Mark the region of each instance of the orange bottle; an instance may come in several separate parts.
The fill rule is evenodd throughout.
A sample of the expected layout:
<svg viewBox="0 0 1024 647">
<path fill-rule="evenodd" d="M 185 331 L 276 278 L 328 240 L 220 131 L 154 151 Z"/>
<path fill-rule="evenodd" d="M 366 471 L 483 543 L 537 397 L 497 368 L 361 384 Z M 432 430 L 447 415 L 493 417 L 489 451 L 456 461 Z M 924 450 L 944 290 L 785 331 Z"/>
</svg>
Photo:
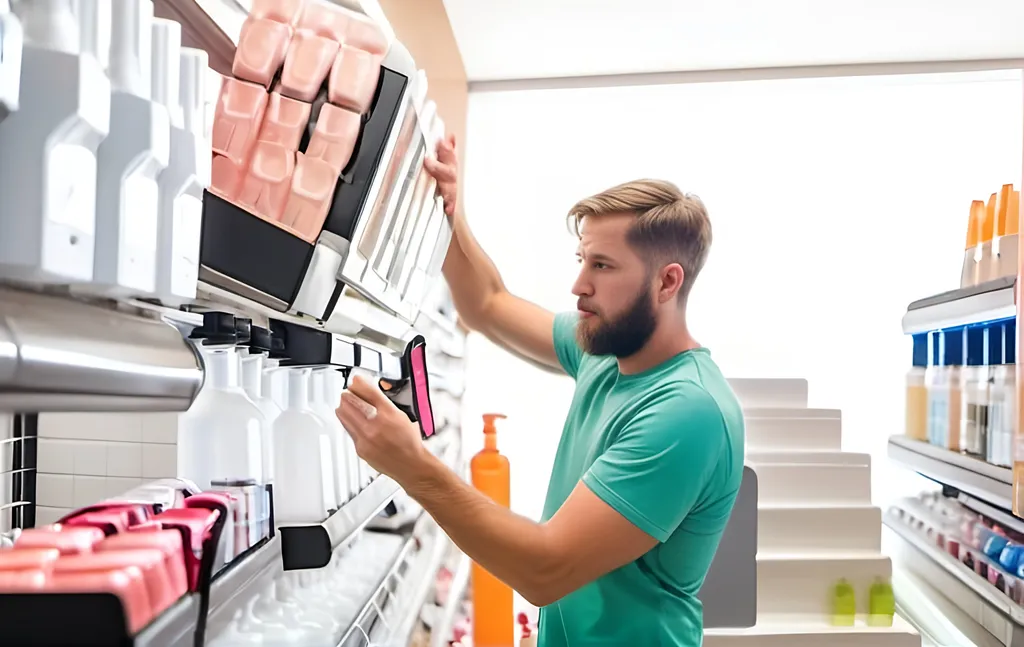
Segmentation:
<svg viewBox="0 0 1024 647">
<path fill-rule="evenodd" d="M 511 588 L 474 562 L 471 571 L 473 647 L 511 647 L 514 643 L 513 592 Z M 470 467 L 473 486 L 503 507 L 510 507 L 510 465 L 508 459 L 498 452 L 495 421 L 506 417 L 501 414 L 484 414 L 484 448 L 472 458 Z"/>
</svg>

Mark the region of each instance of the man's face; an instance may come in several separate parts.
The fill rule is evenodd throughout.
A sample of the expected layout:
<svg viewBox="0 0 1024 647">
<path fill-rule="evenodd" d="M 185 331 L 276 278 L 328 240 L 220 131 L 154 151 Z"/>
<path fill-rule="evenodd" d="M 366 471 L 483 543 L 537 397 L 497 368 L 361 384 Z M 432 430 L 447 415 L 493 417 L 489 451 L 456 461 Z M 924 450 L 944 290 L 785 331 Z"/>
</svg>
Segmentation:
<svg viewBox="0 0 1024 647">
<path fill-rule="evenodd" d="M 647 265 L 637 254 L 627 240 L 628 229 L 636 219 L 631 215 L 614 215 L 585 219 L 580 228 L 580 243 L 577 254 L 582 268 L 573 288 L 573 294 L 577 295 L 580 319 L 577 329 L 577 338 L 582 348 L 592 355 L 610 355 L 620 358 L 632 356 L 642 348 L 653 334 L 657 321 L 651 273 Z"/>
</svg>

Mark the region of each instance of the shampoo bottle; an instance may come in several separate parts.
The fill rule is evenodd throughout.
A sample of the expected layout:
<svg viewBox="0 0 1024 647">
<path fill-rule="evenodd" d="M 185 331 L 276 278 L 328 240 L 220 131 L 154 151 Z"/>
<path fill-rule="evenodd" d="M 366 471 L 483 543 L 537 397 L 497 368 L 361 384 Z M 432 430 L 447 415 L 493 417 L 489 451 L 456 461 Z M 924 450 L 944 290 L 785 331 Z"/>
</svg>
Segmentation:
<svg viewBox="0 0 1024 647">
<path fill-rule="evenodd" d="M 984 216 L 985 204 L 981 201 L 973 201 L 970 208 L 961 280 L 961 288 L 973 286 L 978 283 L 981 274 L 979 260 L 979 228 Z"/>
<path fill-rule="evenodd" d="M 1016 274 L 1016 238 L 1007 238 L 1007 228 L 1014 189 L 1012 184 L 1004 184 L 997 195 L 993 228 L 992 253 L 988 275 L 990 280 Z M 1012 249 L 1013 254 L 1007 254 Z M 1007 267 L 1012 268 L 1007 273 Z"/>
<path fill-rule="evenodd" d="M 833 612 L 832 623 L 835 626 L 853 626 L 855 621 L 856 611 L 856 598 L 853 586 L 846 579 L 841 579 L 835 586 L 832 592 L 832 608 Z"/>
<path fill-rule="evenodd" d="M 333 369 L 314 369 L 311 374 L 310 391 L 311 407 L 323 422 L 330 439 L 333 472 L 332 478 L 336 501 L 340 505 L 348 501 L 350 497 L 347 467 L 345 438 L 347 434 L 337 417 L 335 410 L 337 405 L 332 405 L 328 398 L 329 373 L 334 372 Z"/>
<path fill-rule="evenodd" d="M 109 75 L 113 86 L 111 94 L 111 131 L 98 150 L 97 218 L 93 284 L 104 294 L 146 296 L 154 295 L 156 286 L 159 198 L 158 178 L 169 163 L 170 127 L 167 107 L 152 101 L 153 3 L 132 0 L 117 3 L 112 22 Z"/>
<path fill-rule="evenodd" d="M 928 361 L 928 333 L 913 334 L 913 346 L 912 367 L 907 375 L 906 408 L 906 424 L 905 435 L 915 440 L 926 441 L 927 435 L 928 399 L 927 395 L 926 372 Z"/>
<path fill-rule="evenodd" d="M 12 7 L 24 30 L 18 109 L 0 123 L 0 189 L 4 212 L 18 216 L 0 218 L 0 277 L 60 284 L 90 280 L 93 274 L 96 209 L 97 149 L 110 127 L 110 84 L 96 56 L 80 51 L 80 24 L 76 19 L 73 0 L 14 0 Z M 82 21 L 82 31 L 98 30 L 98 22 Z"/>
<path fill-rule="evenodd" d="M 961 436 L 961 450 L 965 453 L 979 457 L 984 457 L 987 445 L 988 417 L 988 368 L 985 355 L 986 328 L 981 326 L 973 326 L 965 329 L 966 353 L 965 365 L 961 369 L 961 381 L 962 385 L 960 422 Z"/>
<path fill-rule="evenodd" d="M 496 647 L 514 644 L 513 592 L 510 587 L 474 562 L 471 570 L 473 642 L 476 647 Z M 484 448 L 471 459 L 471 476 L 473 486 L 501 506 L 508 508 L 510 504 L 510 467 L 508 459 L 498 452 L 495 421 L 506 417 L 500 414 L 484 414 Z"/>
<path fill-rule="evenodd" d="M 287 376 L 288 405 L 275 422 L 273 431 L 274 445 L 275 477 L 274 491 L 275 519 L 281 524 L 301 524 L 320 523 L 325 519 L 334 503 L 333 482 L 329 478 L 331 465 L 329 439 L 325 448 L 326 429 L 320 419 L 309 407 L 308 397 L 309 369 L 293 368 L 285 369 Z"/>
<path fill-rule="evenodd" d="M 265 482 L 273 482 L 273 442 L 272 435 L 273 423 L 282 411 L 263 389 L 264 364 L 270 347 L 270 333 L 267 329 L 251 325 L 249 345 L 238 349 L 240 380 L 242 389 L 246 395 L 259 409 L 266 422 L 261 426 L 262 436 L 262 454 L 264 478 Z"/>
<path fill-rule="evenodd" d="M 23 40 L 23 33 L 20 22 L 15 14 L 11 10 L 8 0 L 0 0 L 0 123 L 9 115 L 18 109 L 20 89 L 21 63 Z"/>
<path fill-rule="evenodd" d="M 1012 467 L 1012 450 L 1013 420 L 1007 420 L 1007 367 L 1004 363 L 1006 358 L 1006 346 L 1005 342 L 1006 322 L 997 322 L 986 326 L 986 362 L 988 371 L 987 428 L 985 435 L 987 441 L 984 457 L 988 462 L 1005 467 Z M 1011 388 L 1014 382 L 1011 378 L 1010 382 Z"/>
<path fill-rule="evenodd" d="M 196 296 L 202 223 L 203 190 L 210 184 L 211 147 L 204 133 L 205 75 L 208 68 L 208 55 L 205 51 L 180 47 L 180 25 L 176 31 L 166 30 L 166 41 L 162 36 L 164 32 L 155 32 L 154 55 L 154 100 L 167 107 L 170 120 L 170 147 L 169 164 L 158 178 L 159 198 L 156 291 L 159 298 L 165 305 L 176 306 L 192 301 Z M 158 77 L 162 69 L 165 73 L 163 78 Z"/>
<path fill-rule="evenodd" d="M 895 598 L 891 583 L 877 578 L 870 588 L 869 597 L 869 606 L 868 625 L 873 626 L 892 626 L 895 609 Z"/>
</svg>

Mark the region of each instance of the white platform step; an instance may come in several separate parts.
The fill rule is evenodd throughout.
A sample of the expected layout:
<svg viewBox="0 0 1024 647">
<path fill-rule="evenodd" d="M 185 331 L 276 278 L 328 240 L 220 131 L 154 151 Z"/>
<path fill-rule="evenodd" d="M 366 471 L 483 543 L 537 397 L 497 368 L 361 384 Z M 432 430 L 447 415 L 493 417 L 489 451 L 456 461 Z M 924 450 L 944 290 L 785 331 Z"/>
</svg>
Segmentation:
<svg viewBox="0 0 1024 647">
<path fill-rule="evenodd" d="M 808 398 L 808 383 L 806 379 L 748 378 L 729 378 L 730 384 L 744 408 L 766 407 L 799 408 L 807 406 Z"/>
<path fill-rule="evenodd" d="M 841 419 L 841 410 L 837 409 L 826 409 L 799 407 L 790 408 L 782 407 L 752 407 L 743 409 L 744 416 L 756 418 L 796 418 Z"/>
<path fill-rule="evenodd" d="M 868 465 L 822 465 L 789 463 L 779 464 L 763 464 L 751 465 L 758 477 L 758 505 L 802 507 L 835 507 L 869 505 L 871 501 L 871 471 Z"/>
<path fill-rule="evenodd" d="M 800 451 L 837 452 L 841 450 L 842 432 L 841 418 L 808 418 L 756 417 L 745 415 L 746 445 L 747 451 L 761 452 L 778 451 Z"/>
<path fill-rule="evenodd" d="M 841 554 L 853 552 L 881 552 L 881 525 L 882 513 L 879 508 L 870 505 L 833 507 L 796 507 L 763 505 L 758 508 L 758 553 L 798 553 L 811 550 L 819 554 L 832 553 Z"/>
<path fill-rule="evenodd" d="M 782 463 L 828 465 L 858 465 L 871 467 L 871 454 L 837 451 L 747 451 L 745 458 L 746 464 L 777 464 Z"/>
<path fill-rule="evenodd" d="M 806 552 L 790 554 L 762 553 L 758 553 L 758 589 L 757 610 L 759 618 L 767 614 L 784 614 L 796 619 L 805 618 L 828 618 L 831 612 L 832 594 L 835 585 L 842 579 L 848 580 L 856 592 L 858 613 L 867 613 L 870 587 L 878 577 L 890 582 L 892 571 L 891 559 L 876 552 L 852 553 L 840 555 L 825 555 Z"/>
<path fill-rule="evenodd" d="M 703 643 L 704 647 L 921 647 L 921 639 L 917 632 L 899 616 L 895 617 L 892 627 L 869 627 L 862 621 L 852 627 L 832 627 L 824 618 L 817 624 L 791 619 L 785 616 L 763 616 L 755 627 L 744 629 L 706 629 Z"/>
</svg>

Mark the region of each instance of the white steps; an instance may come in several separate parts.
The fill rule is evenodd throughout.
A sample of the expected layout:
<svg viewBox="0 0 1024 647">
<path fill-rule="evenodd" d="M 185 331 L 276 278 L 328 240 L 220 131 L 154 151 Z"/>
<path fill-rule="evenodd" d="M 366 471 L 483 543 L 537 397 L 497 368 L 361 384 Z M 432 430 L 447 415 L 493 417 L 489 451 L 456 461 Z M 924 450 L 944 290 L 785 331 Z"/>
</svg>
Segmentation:
<svg viewBox="0 0 1024 647">
<path fill-rule="evenodd" d="M 853 627 L 836 627 L 826 624 L 809 623 L 804 619 L 793 618 L 785 615 L 763 616 L 754 627 L 742 629 L 710 629 L 705 632 L 703 647 L 921 647 L 921 639 L 914 629 L 899 617 L 894 618 L 893 627 L 870 627 L 862 619 Z"/>
<path fill-rule="evenodd" d="M 728 382 L 745 408 L 769 407 L 774 408 L 806 408 L 808 399 L 808 381 L 803 379 L 747 378 L 729 378 Z"/>
<path fill-rule="evenodd" d="M 770 505 L 774 506 L 787 505 L 798 507 L 813 506 L 824 507 L 862 505 L 870 503 L 871 489 L 870 467 L 865 465 L 823 465 L 788 463 L 774 464 L 762 463 L 752 466 L 758 477 L 758 505 Z"/>
<path fill-rule="evenodd" d="M 869 505 L 842 507 L 810 507 L 774 506 L 761 504 L 758 513 L 758 554 L 811 551 L 821 554 L 830 553 L 845 553 L 860 551 L 881 552 L 881 536 L 880 527 L 882 515 L 880 508 Z"/>
<path fill-rule="evenodd" d="M 754 417 L 745 411 L 746 452 L 794 451 L 841 452 L 842 427 L 840 418 L 806 418 Z"/>
<path fill-rule="evenodd" d="M 791 554 L 758 554 L 758 615 L 769 614 L 789 614 L 814 618 L 829 618 L 831 613 L 832 589 L 842 579 L 848 580 L 856 592 L 858 610 L 867 611 L 869 589 L 878 577 L 890 580 L 892 572 L 891 560 L 877 552 L 850 553 L 835 555 L 802 552 Z"/>
</svg>

